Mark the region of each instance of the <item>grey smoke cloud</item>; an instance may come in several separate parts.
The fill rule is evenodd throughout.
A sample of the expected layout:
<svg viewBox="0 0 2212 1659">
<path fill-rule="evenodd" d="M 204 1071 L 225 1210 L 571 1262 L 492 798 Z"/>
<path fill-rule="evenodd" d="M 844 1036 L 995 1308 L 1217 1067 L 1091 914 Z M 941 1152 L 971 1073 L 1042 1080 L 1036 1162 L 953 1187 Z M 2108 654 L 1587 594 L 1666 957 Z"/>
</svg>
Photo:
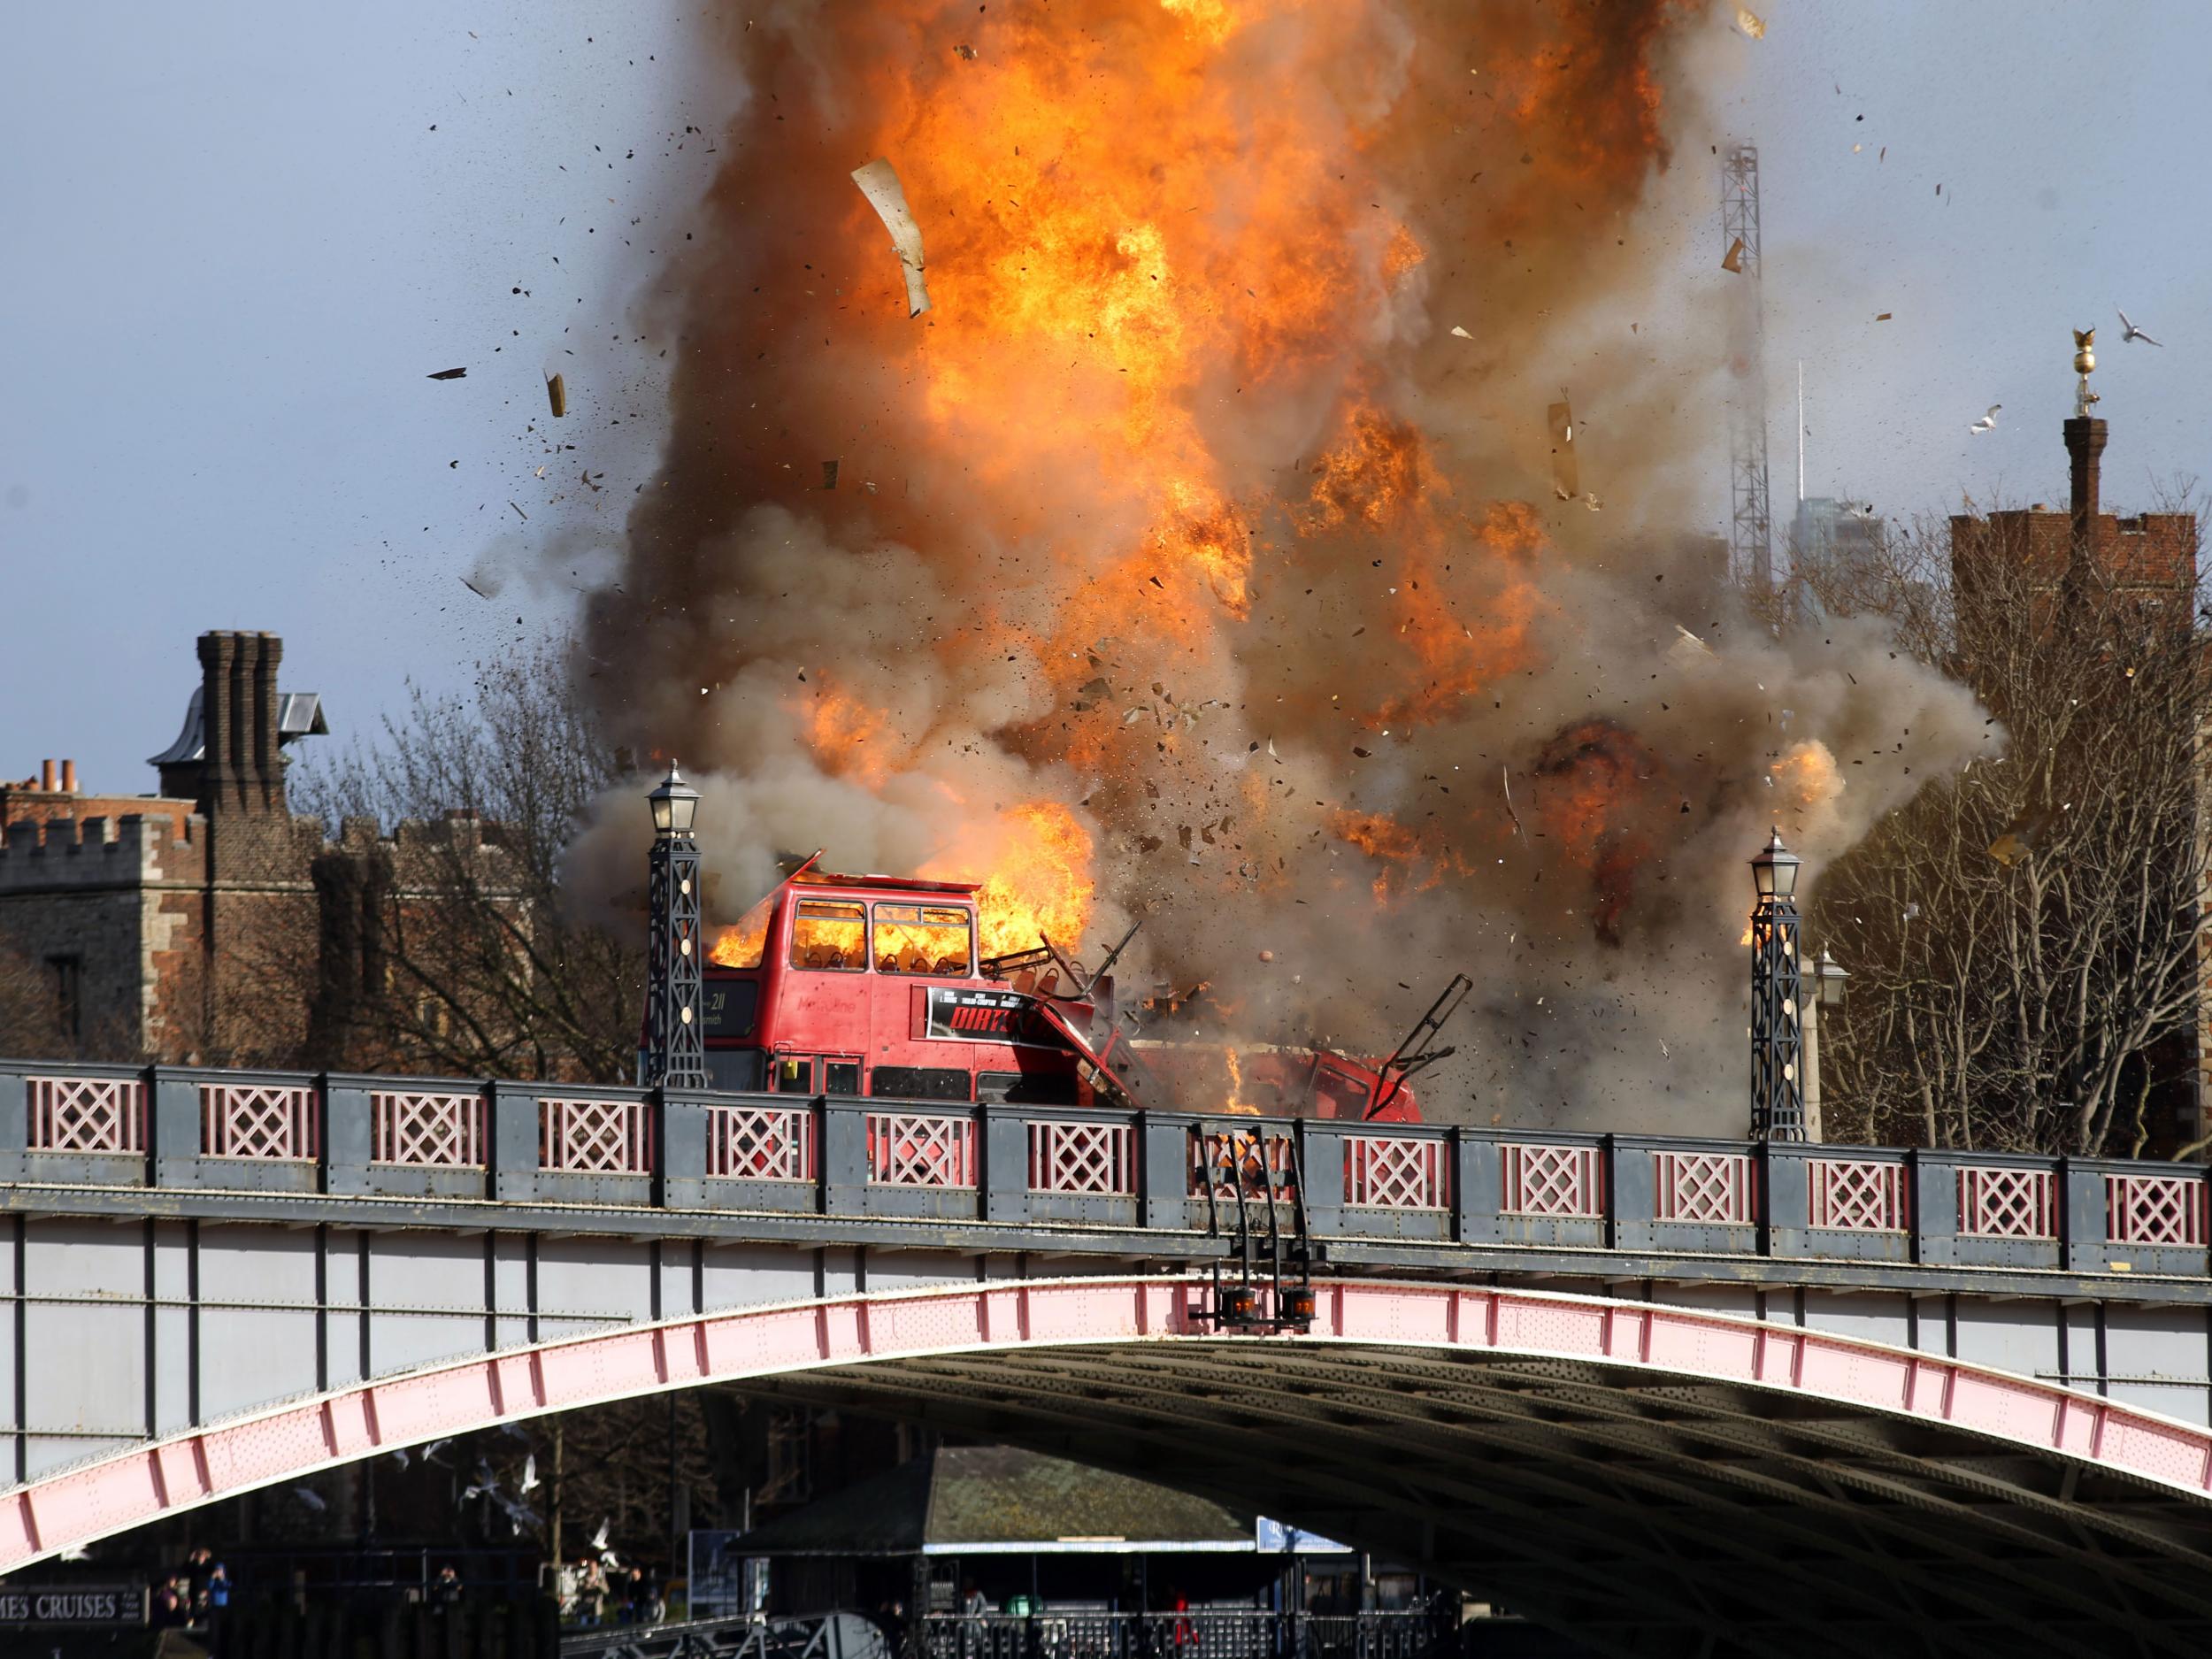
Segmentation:
<svg viewBox="0 0 2212 1659">
<path fill-rule="evenodd" d="M 1716 305 L 1655 290 L 1640 227 L 1676 189 L 1668 134 L 1695 116 L 1680 24 L 1665 6 L 1527 17 L 1380 0 L 1254 15 L 1215 42 L 1198 8 L 1091 0 L 1052 15 L 787 7 L 733 35 L 752 94 L 703 217 L 707 250 L 671 274 L 687 335 L 664 467 L 633 511 L 619 580 L 593 599 L 586 639 L 606 714 L 636 749 L 700 769 L 716 918 L 727 922 L 772 880 L 775 852 L 826 847 L 830 866 L 898 872 L 993 860 L 1021 803 L 1054 803 L 1091 836 L 1098 937 L 1146 918 L 1128 981 L 1196 985 L 1242 1033 L 1383 1051 L 1456 970 L 1478 983 L 1455 1060 L 1422 1090 L 1429 1116 L 1723 1132 L 1741 1115 L 1744 863 L 1774 822 L 1816 865 L 1981 739 L 1972 700 L 1854 624 L 1776 641 L 1735 613 L 1687 512 L 1718 425 L 1684 380 L 1709 390 Z M 894 160 L 928 242 L 933 311 L 911 320 L 851 169 L 879 153 Z M 626 796 L 579 846 L 577 872 L 607 903 L 633 903 L 644 826 Z M 1584 472 L 1603 508 L 1553 498 L 1544 415 L 1563 357 L 1577 360 Z M 1671 344 L 1591 345 L 1628 301 L 1669 315 Z M 1153 96 L 1202 67 L 1205 96 Z"/>
</svg>

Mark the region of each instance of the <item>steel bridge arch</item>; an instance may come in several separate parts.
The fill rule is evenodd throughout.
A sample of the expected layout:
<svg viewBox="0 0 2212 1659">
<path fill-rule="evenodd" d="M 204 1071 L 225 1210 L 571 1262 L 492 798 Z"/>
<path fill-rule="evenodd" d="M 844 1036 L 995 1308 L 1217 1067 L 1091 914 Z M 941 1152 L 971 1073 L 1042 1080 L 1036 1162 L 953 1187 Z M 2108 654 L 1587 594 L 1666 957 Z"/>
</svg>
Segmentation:
<svg viewBox="0 0 2212 1659">
<path fill-rule="evenodd" d="M 1322 1282 L 1312 1333 L 1267 1338 L 1215 1333 L 1196 1280 L 1158 1276 L 983 1282 L 747 1307 L 472 1356 L 304 1397 L 49 1473 L 0 1496 L 0 1571 L 234 1494 L 458 1432 L 703 1383 L 926 1421 L 946 1430 L 1033 1446 L 1255 1507 L 1420 1565 L 1438 1578 L 1509 1600 L 1604 1650 L 1628 1655 L 1863 1652 L 1870 1641 L 1905 1652 L 2195 1653 L 2212 1639 L 2212 1432 L 2028 1378 L 1847 1337 L 1661 1304 L 1548 1293 L 1350 1279 Z"/>
</svg>

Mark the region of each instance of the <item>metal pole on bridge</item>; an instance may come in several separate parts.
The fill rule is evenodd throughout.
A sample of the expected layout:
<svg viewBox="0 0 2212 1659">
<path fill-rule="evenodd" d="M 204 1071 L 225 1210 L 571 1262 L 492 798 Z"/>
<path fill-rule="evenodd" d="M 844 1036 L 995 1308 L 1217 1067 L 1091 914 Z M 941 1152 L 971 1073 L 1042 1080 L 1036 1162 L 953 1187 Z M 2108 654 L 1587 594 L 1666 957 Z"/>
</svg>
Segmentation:
<svg viewBox="0 0 2212 1659">
<path fill-rule="evenodd" d="M 699 795 L 672 764 L 667 778 L 648 795 L 656 834 L 649 856 L 649 905 L 650 915 L 647 1030 L 649 1048 L 641 1082 L 647 1087 L 704 1087 L 709 1084 L 703 1058 L 701 859 L 692 831 Z"/>
<path fill-rule="evenodd" d="M 1799 954 L 1799 919 L 1793 895 L 1801 860 L 1782 844 L 1776 827 L 1767 846 L 1751 861 L 1757 901 L 1751 920 L 1751 1137 L 1762 1141 L 1803 1141 L 1808 1136 L 1801 1082 L 1802 985 Z"/>
</svg>

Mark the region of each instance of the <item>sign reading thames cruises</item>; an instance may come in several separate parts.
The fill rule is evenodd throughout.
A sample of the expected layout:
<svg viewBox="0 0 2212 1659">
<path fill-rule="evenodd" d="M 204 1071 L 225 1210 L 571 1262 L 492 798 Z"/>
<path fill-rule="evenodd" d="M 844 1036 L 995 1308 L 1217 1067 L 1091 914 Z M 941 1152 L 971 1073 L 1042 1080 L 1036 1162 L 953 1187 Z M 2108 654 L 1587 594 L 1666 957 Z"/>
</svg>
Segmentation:
<svg viewBox="0 0 2212 1659">
<path fill-rule="evenodd" d="M 0 1628 L 54 1627 L 89 1628 L 143 1625 L 147 1619 L 147 1590 L 143 1586 L 85 1585 L 63 1586 L 0 1586 Z"/>
</svg>

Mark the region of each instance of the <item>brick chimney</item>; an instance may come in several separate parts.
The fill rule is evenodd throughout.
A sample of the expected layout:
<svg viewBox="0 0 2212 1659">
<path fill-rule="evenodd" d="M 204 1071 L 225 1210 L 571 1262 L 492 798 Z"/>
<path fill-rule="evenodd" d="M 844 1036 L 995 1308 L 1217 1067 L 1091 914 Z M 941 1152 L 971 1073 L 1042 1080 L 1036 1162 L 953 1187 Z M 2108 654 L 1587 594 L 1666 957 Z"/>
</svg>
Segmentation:
<svg viewBox="0 0 2212 1659">
<path fill-rule="evenodd" d="M 202 726 L 205 758 L 198 788 L 197 810 L 211 817 L 222 811 L 253 815 L 285 812 L 283 764 L 279 754 L 277 673 L 282 649 L 280 638 L 267 633 L 218 631 L 201 635 L 197 651 L 203 669 Z"/>
<path fill-rule="evenodd" d="M 2094 557 L 2094 535 L 2100 507 L 2100 459 L 2108 436 L 2105 419 L 2078 415 L 2065 420 L 2063 430 L 2070 464 L 2070 501 L 2074 556 L 2085 560 Z"/>
</svg>

